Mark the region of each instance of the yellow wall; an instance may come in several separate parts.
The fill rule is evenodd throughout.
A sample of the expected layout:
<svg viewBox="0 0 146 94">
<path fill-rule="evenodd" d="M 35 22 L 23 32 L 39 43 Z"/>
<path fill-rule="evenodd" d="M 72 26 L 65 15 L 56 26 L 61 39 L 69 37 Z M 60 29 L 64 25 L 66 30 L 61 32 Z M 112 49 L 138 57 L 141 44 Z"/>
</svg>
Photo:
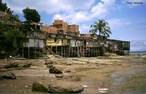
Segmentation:
<svg viewBox="0 0 146 94">
<path fill-rule="evenodd" d="M 46 41 L 46 45 L 49 46 L 60 46 L 67 45 L 67 39 L 63 39 L 63 45 L 62 43 L 62 39 L 56 39 L 55 41 L 55 38 L 47 38 Z"/>
<path fill-rule="evenodd" d="M 49 46 L 61 46 L 69 44 L 68 43 L 67 39 L 63 39 L 63 43 L 62 44 L 62 39 L 56 39 L 56 43 L 55 40 L 55 38 L 47 38 L 46 41 L 46 45 Z"/>
</svg>

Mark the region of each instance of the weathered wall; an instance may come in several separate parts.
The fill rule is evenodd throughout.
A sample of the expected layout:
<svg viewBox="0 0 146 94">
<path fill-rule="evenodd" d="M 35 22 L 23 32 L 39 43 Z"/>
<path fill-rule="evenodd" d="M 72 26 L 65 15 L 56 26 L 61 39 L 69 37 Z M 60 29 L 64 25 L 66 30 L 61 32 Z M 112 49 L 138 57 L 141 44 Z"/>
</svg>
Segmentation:
<svg viewBox="0 0 146 94">
<path fill-rule="evenodd" d="M 29 39 L 29 41 L 24 43 L 23 42 L 23 47 L 38 47 L 43 48 L 45 46 L 44 41 L 45 40 L 37 39 Z"/>
</svg>

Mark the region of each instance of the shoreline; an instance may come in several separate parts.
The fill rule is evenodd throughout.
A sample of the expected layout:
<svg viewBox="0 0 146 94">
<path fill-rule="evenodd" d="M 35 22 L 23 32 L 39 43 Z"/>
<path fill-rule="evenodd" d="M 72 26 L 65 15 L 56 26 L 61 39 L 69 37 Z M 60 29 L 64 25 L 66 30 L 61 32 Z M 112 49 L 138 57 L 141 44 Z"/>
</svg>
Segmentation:
<svg viewBox="0 0 146 94">
<path fill-rule="evenodd" d="M 28 62 L 32 64 L 29 68 L 21 69 L 9 69 L 9 71 L 14 73 L 17 77 L 17 79 L 15 80 L 11 80 L 3 79 L 5 80 L 0 80 L 0 93 L 16 93 L 17 90 L 17 93 L 35 93 L 31 91 L 33 81 L 37 80 L 40 81 L 47 87 L 48 83 L 52 80 L 59 80 L 72 81 L 80 84 L 84 86 L 86 85 L 83 92 L 81 94 L 95 93 L 98 94 L 97 92 L 99 92 L 98 89 L 103 88 L 108 88 L 108 93 L 111 93 L 115 91 L 118 93 L 124 92 L 124 91 L 128 92 L 133 92 L 133 88 L 135 88 L 136 84 L 140 83 L 138 87 L 140 87 L 142 90 L 144 86 L 146 87 L 146 85 L 144 85 L 143 84 L 142 81 L 145 81 L 146 76 L 143 74 L 146 74 L 145 71 L 138 71 L 140 70 L 144 70 L 146 66 L 146 55 L 129 55 L 127 56 L 110 56 L 107 58 L 103 57 L 77 58 L 56 58 L 46 59 L 49 60 L 53 60 L 55 66 L 63 68 L 63 71 L 64 77 L 60 79 L 56 78 L 54 74 L 50 74 L 48 69 L 44 63 L 44 59 L 36 59 L 38 60 L 33 59 L 15 60 L 11 60 L 7 63 L 1 63 L 5 60 L 0 60 L 1 61 L 0 66 L 0 73 L 3 68 L 1 67 L 5 64 L 7 64 L 10 62 L 14 62 L 21 63 Z M 74 74 L 74 73 L 80 77 L 80 78 L 79 82 L 73 79 L 69 77 Z M 66 70 L 70 70 L 72 72 L 67 73 Z M 69 66 L 65 65 L 67 64 L 72 64 Z M 132 82 L 136 82 L 133 86 Z M 139 83 L 139 79 L 141 79 L 141 80 Z M 140 89 L 138 93 L 141 92 Z M 143 59 L 138 59 L 141 58 Z M 137 71 L 139 72 L 134 72 Z M 139 74 L 140 76 L 137 75 Z M 132 78 L 134 77 L 135 79 Z M 133 87 L 132 89 L 130 88 Z"/>
</svg>

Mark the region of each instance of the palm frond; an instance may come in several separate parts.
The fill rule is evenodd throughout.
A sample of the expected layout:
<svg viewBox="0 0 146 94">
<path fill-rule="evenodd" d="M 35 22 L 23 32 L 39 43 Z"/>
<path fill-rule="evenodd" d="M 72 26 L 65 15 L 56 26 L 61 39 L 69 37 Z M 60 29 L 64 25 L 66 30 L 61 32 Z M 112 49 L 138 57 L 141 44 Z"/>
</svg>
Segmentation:
<svg viewBox="0 0 146 94">
<path fill-rule="evenodd" d="M 101 35 L 108 36 L 109 38 L 109 34 L 113 33 L 110 31 L 110 27 L 109 27 L 107 22 L 104 21 L 106 20 L 100 20 L 99 18 L 98 22 L 94 22 L 94 24 L 89 27 L 93 28 L 88 32 L 94 34 L 98 32 L 99 32 L 99 36 L 101 33 Z"/>
</svg>

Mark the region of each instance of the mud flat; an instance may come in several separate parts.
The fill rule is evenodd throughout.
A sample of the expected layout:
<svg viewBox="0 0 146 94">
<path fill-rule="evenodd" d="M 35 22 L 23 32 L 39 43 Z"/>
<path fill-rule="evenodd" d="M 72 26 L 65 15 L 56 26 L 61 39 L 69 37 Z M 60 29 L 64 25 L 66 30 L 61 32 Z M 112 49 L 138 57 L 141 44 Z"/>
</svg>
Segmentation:
<svg viewBox="0 0 146 94">
<path fill-rule="evenodd" d="M 63 78 L 57 78 L 56 79 L 55 74 L 50 74 L 49 72 L 49 68 L 47 68 L 46 64 L 45 66 L 44 59 L 39 59 L 35 60 L 31 59 L 32 60 L 22 59 L 24 60 L 16 59 L 10 59 L 8 63 L 4 60 L 0 60 L 0 73 L 11 72 L 15 74 L 17 78 L 17 79 L 12 80 L 10 79 L 6 79 L 0 80 L 0 93 L 33 93 L 40 94 L 36 92 L 32 92 L 31 87 L 32 89 L 32 83 L 35 81 L 41 81 L 44 86 L 48 87 L 48 83 L 53 80 L 63 80 L 72 81 L 82 85 L 84 87 L 84 91 L 80 94 L 86 94 L 90 93 L 95 94 L 108 93 L 108 94 L 112 93 L 119 94 L 117 93 L 124 94 L 142 94 L 146 92 L 146 83 L 145 85 L 146 79 L 146 55 L 131 55 L 129 56 L 118 56 L 100 57 L 80 58 L 55 58 L 47 59 L 48 61 L 51 60 L 53 61 L 53 65 L 61 68 L 63 72 Z M 18 68 L 20 67 L 14 68 L 5 68 L 3 67 L 11 62 L 15 62 L 19 64 L 20 65 L 27 62 L 31 63 L 31 66 L 26 68 Z"/>
</svg>

